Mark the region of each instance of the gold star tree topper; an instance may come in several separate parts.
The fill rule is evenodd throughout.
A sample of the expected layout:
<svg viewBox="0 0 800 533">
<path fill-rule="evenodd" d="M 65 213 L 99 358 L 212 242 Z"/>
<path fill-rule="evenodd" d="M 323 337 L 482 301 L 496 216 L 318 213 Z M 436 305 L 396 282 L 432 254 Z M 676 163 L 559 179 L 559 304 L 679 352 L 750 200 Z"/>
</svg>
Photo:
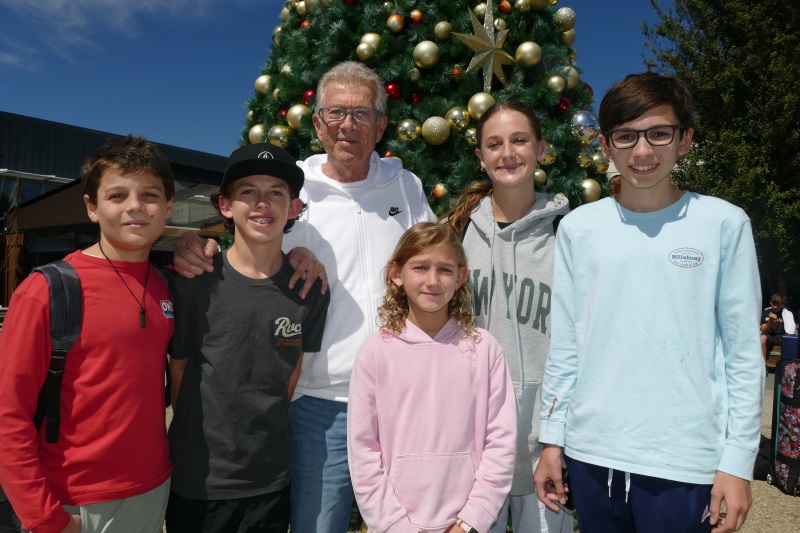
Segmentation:
<svg viewBox="0 0 800 533">
<path fill-rule="evenodd" d="M 506 79 L 501 65 L 507 64 L 511 65 L 516 63 L 515 59 L 502 49 L 509 30 L 503 30 L 495 33 L 492 0 L 488 0 L 483 27 L 470 9 L 469 11 L 475 35 L 453 33 L 456 37 L 476 52 L 468 67 L 467 73 L 483 66 L 484 92 L 490 92 L 493 73 L 505 85 Z"/>
</svg>

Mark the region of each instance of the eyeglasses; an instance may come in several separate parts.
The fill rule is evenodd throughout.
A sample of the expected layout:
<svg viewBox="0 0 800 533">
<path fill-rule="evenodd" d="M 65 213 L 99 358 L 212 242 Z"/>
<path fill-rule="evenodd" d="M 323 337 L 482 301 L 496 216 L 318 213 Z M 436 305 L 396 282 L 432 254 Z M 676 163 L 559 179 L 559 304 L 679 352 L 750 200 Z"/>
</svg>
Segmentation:
<svg viewBox="0 0 800 533">
<path fill-rule="evenodd" d="M 652 146 L 663 146 L 672 144 L 676 130 L 683 130 L 683 125 L 659 125 L 644 130 L 622 129 L 609 131 L 605 133 L 606 137 L 610 140 L 612 145 L 618 149 L 624 149 L 633 148 L 638 143 L 640 136 L 644 136 L 647 142 Z"/>
<path fill-rule="evenodd" d="M 361 125 L 374 125 L 383 114 L 381 111 L 373 108 L 364 108 L 346 109 L 338 107 L 324 107 L 317 110 L 317 114 L 325 125 L 333 125 L 341 123 L 345 120 L 348 115 L 352 116 L 354 122 Z"/>
</svg>

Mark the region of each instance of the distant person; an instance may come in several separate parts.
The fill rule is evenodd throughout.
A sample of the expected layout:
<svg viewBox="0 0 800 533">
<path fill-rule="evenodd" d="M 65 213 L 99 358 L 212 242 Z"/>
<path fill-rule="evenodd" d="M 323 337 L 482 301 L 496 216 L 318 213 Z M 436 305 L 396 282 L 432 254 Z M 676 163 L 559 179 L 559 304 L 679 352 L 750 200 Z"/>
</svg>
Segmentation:
<svg viewBox="0 0 800 533">
<path fill-rule="evenodd" d="M 306 180 L 301 197 L 309 206 L 297 222 L 297 227 L 284 238 L 284 251 L 301 245 L 309 249 L 328 268 L 331 296 L 329 318 L 319 352 L 304 356 L 301 374 L 290 409 L 290 425 L 292 433 L 292 530 L 301 533 L 343 533 L 347 530 L 354 500 L 347 459 L 346 424 L 350 376 L 358 349 L 369 334 L 377 331 L 377 309 L 384 291 L 383 268 L 400 236 L 416 222 L 435 220 L 419 178 L 403 168 L 398 160 L 380 158 L 375 149 L 387 125 L 385 81 L 359 62 L 344 62 L 333 67 L 319 80 L 315 110 L 312 120 L 326 153 L 313 156 L 299 163 Z M 215 243 L 204 242 L 193 233 L 185 234 L 176 252 L 175 263 L 180 273 L 191 275 L 211 268 L 209 259 L 217 250 Z"/>
<path fill-rule="evenodd" d="M 645 532 L 727 532 L 740 530 L 752 502 L 750 482 L 759 445 L 764 372 L 753 322 L 759 313 L 760 283 L 750 221 L 742 210 L 722 200 L 678 189 L 670 180 L 677 161 L 690 150 L 694 129 L 692 96 L 683 82 L 653 72 L 628 76 L 609 89 L 600 106 L 601 147 L 621 174 L 619 194 L 578 208 L 561 220 L 556 240 L 551 343 L 543 384 L 540 440 L 546 444 L 534 476 L 539 498 L 554 511 L 566 498 L 562 475 L 562 448 L 568 470 L 569 483 L 582 533 Z"/>
<path fill-rule="evenodd" d="M 490 532 L 505 533 L 510 512 L 515 530 L 530 533 L 573 533 L 573 516 L 565 512 L 553 512 L 537 499 L 532 473 L 543 449 L 538 439 L 541 384 L 550 341 L 550 317 L 556 221 L 569 212 L 568 201 L 565 197 L 535 192 L 534 172 L 545 151 L 540 122 L 531 108 L 524 103 L 511 100 L 496 103 L 485 112 L 477 124 L 477 156 L 488 177 L 465 188 L 453 210 L 445 215 L 446 220 L 462 237 L 470 268 L 477 325 L 488 330 L 502 345 L 514 386 L 518 411 L 518 417 L 515 473 L 510 494 Z M 493 280 L 503 280 L 501 286 Z"/>
<path fill-rule="evenodd" d="M 0 481 L 25 530 L 36 532 L 122 531 L 161 532 L 170 484 L 171 465 L 165 424 L 164 375 L 168 344 L 174 329 L 171 297 L 167 283 L 147 259 L 152 245 L 160 237 L 173 206 L 174 182 L 171 166 L 155 145 L 140 137 L 129 136 L 104 145 L 86 160 L 80 171 L 88 217 L 100 227 L 100 242 L 66 257 L 79 276 L 83 298 L 82 330 L 67 356 L 60 391 L 60 429 L 57 442 L 48 442 L 33 422 L 37 399 L 46 377 L 51 357 L 49 285 L 41 273 L 34 273 L 21 283 L 12 298 L 0 339 Z"/>
<path fill-rule="evenodd" d="M 793 313 L 786 308 L 784 304 L 784 299 L 781 295 L 776 293 L 770 298 L 770 306 L 764 309 L 761 316 L 760 335 L 763 359 L 766 363 L 767 357 L 774 346 L 781 346 L 781 339 L 782 335 L 795 333 L 796 326 Z"/>
<path fill-rule="evenodd" d="M 349 397 L 348 442 L 350 469 L 359 509 L 371 532 L 488 532 L 509 492 L 515 461 L 516 405 L 513 387 L 500 345 L 487 331 L 474 327 L 466 256 L 456 233 L 446 225 L 429 222 L 415 225 L 404 234 L 386 266 L 386 290 L 380 310 L 381 332 L 371 335 L 362 346 L 354 366 Z"/>
<path fill-rule="evenodd" d="M 322 294 L 319 280 L 304 300 L 299 294 L 302 287 L 288 288 L 293 271 L 281 249 L 284 232 L 288 232 L 305 206 L 298 197 L 305 178 L 290 154 L 268 143 L 257 143 L 234 150 L 228 161 L 219 191 L 212 195 L 212 202 L 224 219 L 225 230 L 234 236 L 234 245 L 214 258 L 214 271 L 191 279 L 183 277 L 176 280 L 176 332 L 170 349 L 174 416 L 168 432 L 175 469 L 166 520 L 168 533 L 286 532 L 290 521 L 291 439 L 289 431 L 288 408 L 299 374 L 304 351 L 319 351 L 330 297 Z"/>
</svg>

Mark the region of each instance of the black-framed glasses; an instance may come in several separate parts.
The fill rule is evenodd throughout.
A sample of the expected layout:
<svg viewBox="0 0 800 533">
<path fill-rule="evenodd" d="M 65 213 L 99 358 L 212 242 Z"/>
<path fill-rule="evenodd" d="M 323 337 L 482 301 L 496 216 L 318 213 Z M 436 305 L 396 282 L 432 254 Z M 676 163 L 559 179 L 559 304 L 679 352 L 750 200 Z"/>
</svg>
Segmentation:
<svg viewBox="0 0 800 533">
<path fill-rule="evenodd" d="M 672 144 L 676 130 L 683 130 L 683 125 L 668 125 L 655 126 L 644 130 L 624 129 L 612 130 L 605 133 L 605 135 L 610 141 L 613 146 L 618 149 L 623 149 L 634 148 L 642 135 L 651 146 L 663 146 Z"/>
<path fill-rule="evenodd" d="M 348 115 L 352 116 L 354 122 L 361 125 L 374 125 L 383 114 L 381 111 L 373 108 L 362 108 L 346 109 L 338 107 L 324 107 L 317 110 L 317 114 L 325 125 L 333 125 L 341 123 L 345 120 Z"/>
</svg>

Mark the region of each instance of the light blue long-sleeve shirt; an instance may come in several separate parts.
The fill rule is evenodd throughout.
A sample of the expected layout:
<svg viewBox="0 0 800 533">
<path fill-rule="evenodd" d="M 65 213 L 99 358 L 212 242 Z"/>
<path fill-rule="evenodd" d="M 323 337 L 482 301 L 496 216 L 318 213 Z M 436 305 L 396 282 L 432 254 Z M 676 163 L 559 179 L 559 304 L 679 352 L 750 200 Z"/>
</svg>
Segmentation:
<svg viewBox="0 0 800 533">
<path fill-rule="evenodd" d="M 553 295 L 551 344 L 543 385 L 540 442 L 562 445 L 567 455 L 583 462 L 633 473 L 689 483 L 712 484 L 717 470 L 750 480 L 759 442 L 764 372 L 757 326 L 760 316 L 760 284 L 750 221 L 742 210 L 722 200 L 687 192 L 673 205 L 652 213 L 635 213 L 622 208 L 612 197 L 581 207 L 563 219 L 557 235 Z"/>
</svg>

